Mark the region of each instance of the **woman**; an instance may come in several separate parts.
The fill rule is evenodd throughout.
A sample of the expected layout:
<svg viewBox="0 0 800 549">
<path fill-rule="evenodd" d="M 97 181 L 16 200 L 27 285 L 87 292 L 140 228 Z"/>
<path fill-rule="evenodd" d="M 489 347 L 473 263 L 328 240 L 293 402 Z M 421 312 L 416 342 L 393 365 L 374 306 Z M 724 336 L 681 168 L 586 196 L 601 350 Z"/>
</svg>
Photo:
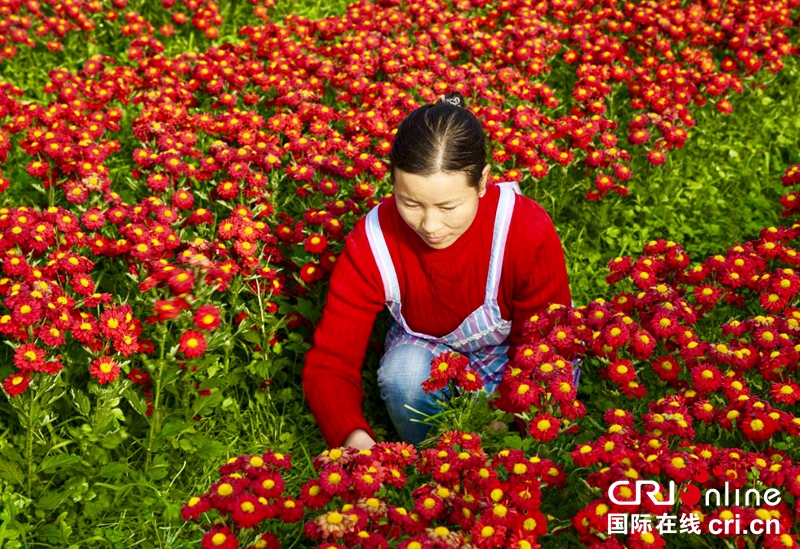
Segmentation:
<svg viewBox="0 0 800 549">
<path fill-rule="evenodd" d="M 486 162 L 486 145 L 480 121 L 466 109 L 463 97 L 457 92 L 411 112 L 399 125 L 390 155 L 393 194 L 354 225 L 331 277 L 328 297 L 302 372 L 306 398 L 328 445 L 370 448 L 376 439 L 363 415 L 362 364 L 375 318 L 385 305 L 395 320 L 386 337 L 385 350 L 377 374 L 382 399 L 399 434 L 406 441 L 417 445 L 424 439 L 429 426 L 409 420 L 421 417 L 405 405 L 430 415 L 436 412 L 438 394 L 426 395 L 420 384 L 429 377 L 432 358 L 451 349 L 466 355 L 481 374 L 488 392 L 493 392 L 501 378 L 511 350 L 523 342 L 522 331 L 525 320 L 552 302 L 570 306 L 571 300 L 562 245 L 547 212 L 537 203 L 521 194 L 515 182 L 487 185 L 490 167 Z"/>
</svg>

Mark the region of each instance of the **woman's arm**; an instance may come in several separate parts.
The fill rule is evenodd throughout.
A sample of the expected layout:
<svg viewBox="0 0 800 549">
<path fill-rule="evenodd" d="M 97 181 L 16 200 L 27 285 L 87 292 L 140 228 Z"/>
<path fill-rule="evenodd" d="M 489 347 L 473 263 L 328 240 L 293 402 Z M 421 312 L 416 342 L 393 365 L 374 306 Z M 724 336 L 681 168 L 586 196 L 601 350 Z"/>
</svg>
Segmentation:
<svg viewBox="0 0 800 549">
<path fill-rule="evenodd" d="M 327 299 L 314 335 L 312 348 L 307 352 L 302 377 L 307 402 L 329 447 L 343 446 L 347 441 L 363 445 L 366 439 L 362 437 L 348 438 L 358 430 L 362 430 L 373 441 L 374 434 L 364 418 L 362 407 L 363 395 L 361 370 L 369 338 L 377 315 L 384 306 L 384 292 L 382 282 L 361 220 L 346 238 L 344 250 L 339 256 L 331 277 Z"/>
<path fill-rule="evenodd" d="M 530 317 L 545 310 L 549 303 L 559 303 L 570 307 L 571 297 L 563 248 L 562 244 L 550 217 L 541 205 L 531 200 L 517 199 L 511 229 L 513 236 L 513 249 L 509 250 L 513 272 L 512 325 L 509 341 L 512 353 L 515 347 L 525 342 L 522 336 L 525 323 Z"/>
</svg>

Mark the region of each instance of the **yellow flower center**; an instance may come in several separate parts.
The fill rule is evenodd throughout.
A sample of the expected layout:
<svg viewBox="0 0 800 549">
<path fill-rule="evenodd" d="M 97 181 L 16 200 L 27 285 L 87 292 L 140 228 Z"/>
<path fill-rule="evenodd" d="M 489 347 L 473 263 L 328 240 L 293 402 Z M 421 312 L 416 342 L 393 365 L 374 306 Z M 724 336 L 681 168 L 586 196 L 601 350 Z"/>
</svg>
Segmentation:
<svg viewBox="0 0 800 549">
<path fill-rule="evenodd" d="M 326 519 L 328 523 L 337 525 L 343 522 L 343 515 L 335 511 L 334 511 L 330 513 L 329 513 Z"/>
</svg>

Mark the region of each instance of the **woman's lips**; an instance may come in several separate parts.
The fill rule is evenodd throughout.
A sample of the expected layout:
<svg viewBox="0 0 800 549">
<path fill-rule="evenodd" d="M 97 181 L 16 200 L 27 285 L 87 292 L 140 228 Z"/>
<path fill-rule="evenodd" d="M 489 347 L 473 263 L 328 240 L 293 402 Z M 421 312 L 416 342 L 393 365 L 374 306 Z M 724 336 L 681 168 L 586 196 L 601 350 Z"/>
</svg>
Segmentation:
<svg viewBox="0 0 800 549">
<path fill-rule="evenodd" d="M 425 237 L 426 240 L 430 243 L 434 244 L 439 243 L 443 241 L 444 237 L 440 237 L 436 238 Z"/>
</svg>

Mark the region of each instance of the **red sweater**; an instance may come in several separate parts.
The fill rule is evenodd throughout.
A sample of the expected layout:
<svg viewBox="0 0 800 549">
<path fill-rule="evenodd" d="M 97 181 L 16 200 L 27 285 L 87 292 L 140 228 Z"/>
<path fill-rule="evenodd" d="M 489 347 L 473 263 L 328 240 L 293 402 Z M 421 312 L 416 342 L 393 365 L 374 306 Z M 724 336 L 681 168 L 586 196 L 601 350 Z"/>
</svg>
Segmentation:
<svg viewBox="0 0 800 549">
<path fill-rule="evenodd" d="M 365 218 L 361 218 L 348 235 L 331 276 L 327 300 L 314 334 L 312 347 L 307 353 L 302 376 L 307 402 L 329 447 L 341 446 L 352 431 L 360 427 L 375 437 L 363 414 L 362 365 L 376 316 L 386 306 L 383 283 L 366 234 Z M 439 250 L 430 247 L 402 220 L 393 197 L 385 200 L 379 210 L 379 220 L 397 274 L 404 318 L 412 330 L 440 337 L 455 330 L 464 319 L 484 302 L 495 216 L 500 193 L 497 185 L 490 185 L 484 197 L 480 199 L 476 217 L 466 232 L 447 248 Z M 549 215 L 534 199 L 517 194 L 506 246 L 498 299 L 502 317 L 511 320 L 510 351 L 523 342 L 521 335 L 524 321 L 553 302 L 570 305 L 570 293 L 562 245 Z"/>
</svg>

